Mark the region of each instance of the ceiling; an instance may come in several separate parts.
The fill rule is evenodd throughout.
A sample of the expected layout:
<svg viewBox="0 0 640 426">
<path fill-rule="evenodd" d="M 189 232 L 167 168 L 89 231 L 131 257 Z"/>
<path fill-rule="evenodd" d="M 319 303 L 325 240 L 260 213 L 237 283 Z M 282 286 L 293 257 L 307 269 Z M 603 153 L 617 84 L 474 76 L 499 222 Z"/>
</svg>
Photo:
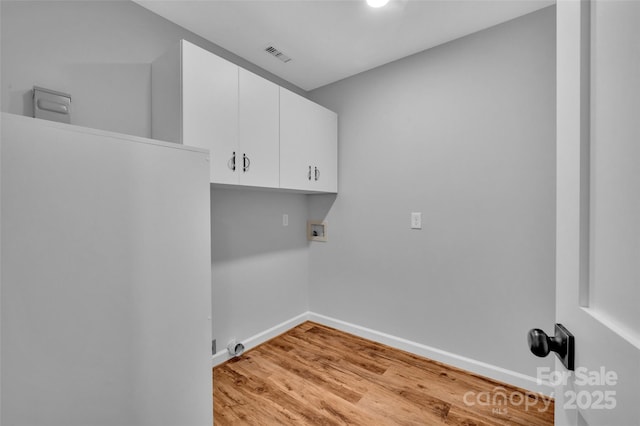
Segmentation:
<svg viewBox="0 0 640 426">
<path fill-rule="evenodd" d="M 392 0 L 384 7 L 377 9 L 369 7 L 363 0 L 132 0 L 144 7 L 307 91 L 373 68 L 554 4 L 555 0 Z M 292 59 L 285 63 L 265 52 L 271 45 Z"/>
</svg>

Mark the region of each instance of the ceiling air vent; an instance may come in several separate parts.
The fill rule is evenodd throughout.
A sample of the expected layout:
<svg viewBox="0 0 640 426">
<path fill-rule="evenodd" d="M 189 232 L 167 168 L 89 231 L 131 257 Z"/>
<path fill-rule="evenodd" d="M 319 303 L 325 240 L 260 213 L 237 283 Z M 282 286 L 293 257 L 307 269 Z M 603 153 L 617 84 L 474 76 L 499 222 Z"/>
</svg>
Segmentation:
<svg viewBox="0 0 640 426">
<path fill-rule="evenodd" d="M 272 46 L 269 46 L 264 50 L 268 53 L 285 63 L 287 63 L 292 60 L 292 59 L 279 50 Z"/>
</svg>

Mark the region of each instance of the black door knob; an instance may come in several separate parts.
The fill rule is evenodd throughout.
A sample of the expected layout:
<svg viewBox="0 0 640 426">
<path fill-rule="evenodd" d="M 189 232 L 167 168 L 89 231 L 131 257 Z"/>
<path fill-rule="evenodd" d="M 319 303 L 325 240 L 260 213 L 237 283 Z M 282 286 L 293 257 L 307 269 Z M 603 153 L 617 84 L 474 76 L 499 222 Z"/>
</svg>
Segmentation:
<svg viewBox="0 0 640 426">
<path fill-rule="evenodd" d="M 550 351 L 557 352 L 561 350 L 560 345 L 562 344 L 562 340 L 559 341 L 555 338 L 560 336 L 550 337 L 543 331 L 538 328 L 530 330 L 526 340 L 529 342 L 529 348 L 533 354 L 542 358 L 548 355 Z"/>
<path fill-rule="evenodd" d="M 540 329 L 531 329 L 528 334 L 528 342 L 531 352 L 535 355 L 539 357 L 545 357 L 549 354 L 550 350 L 550 339 L 544 331 Z"/>
<path fill-rule="evenodd" d="M 565 327 L 560 324 L 555 324 L 555 336 L 549 337 L 542 329 L 531 329 L 528 333 L 528 344 L 530 349 L 533 354 L 539 357 L 545 357 L 551 352 L 555 352 L 565 366 L 570 370 L 574 370 L 574 337 Z"/>
</svg>

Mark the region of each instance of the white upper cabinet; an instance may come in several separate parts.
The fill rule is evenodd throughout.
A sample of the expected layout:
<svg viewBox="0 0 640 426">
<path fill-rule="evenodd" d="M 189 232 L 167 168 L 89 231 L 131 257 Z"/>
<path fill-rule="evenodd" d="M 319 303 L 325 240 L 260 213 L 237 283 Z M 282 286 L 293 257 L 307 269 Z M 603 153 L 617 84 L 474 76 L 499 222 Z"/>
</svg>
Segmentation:
<svg viewBox="0 0 640 426">
<path fill-rule="evenodd" d="M 337 192 L 337 114 L 286 89 L 280 87 L 280 186 L 286 188 L 316 192 Z"/>
<path fill-rule="evenodd" d="M 308 192 L 337 192 L 337 118 L 336 114 L 310 101 L 205 50 L 183 40 L 180 45 L 154 62 L 152 66 L 152 138 L 209 149 L 211 154 L 210 173 L 212 183 L 298 190 Z"/>
</svg>

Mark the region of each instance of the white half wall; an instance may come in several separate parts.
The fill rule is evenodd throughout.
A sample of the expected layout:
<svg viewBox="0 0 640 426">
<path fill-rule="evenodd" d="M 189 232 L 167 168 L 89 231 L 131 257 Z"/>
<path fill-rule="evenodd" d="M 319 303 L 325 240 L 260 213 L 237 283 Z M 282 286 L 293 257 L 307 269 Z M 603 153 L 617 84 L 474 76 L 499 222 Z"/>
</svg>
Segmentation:
<svg viewBox="0 0 640 426">
<path fill-rule="evenodd" d="M 118 425 L 155 426 L 210 426 L 212 422 L 210 363 L 208 353 L 211 335 L 209 209 L 208 191 L 209 155 L 205 150 L 2 113 L 1 117 L 2 235 L 2 282 L 1 329 L 2 355 L 0 423 L 4 425 L 55 426 Z"/>
</svg>

